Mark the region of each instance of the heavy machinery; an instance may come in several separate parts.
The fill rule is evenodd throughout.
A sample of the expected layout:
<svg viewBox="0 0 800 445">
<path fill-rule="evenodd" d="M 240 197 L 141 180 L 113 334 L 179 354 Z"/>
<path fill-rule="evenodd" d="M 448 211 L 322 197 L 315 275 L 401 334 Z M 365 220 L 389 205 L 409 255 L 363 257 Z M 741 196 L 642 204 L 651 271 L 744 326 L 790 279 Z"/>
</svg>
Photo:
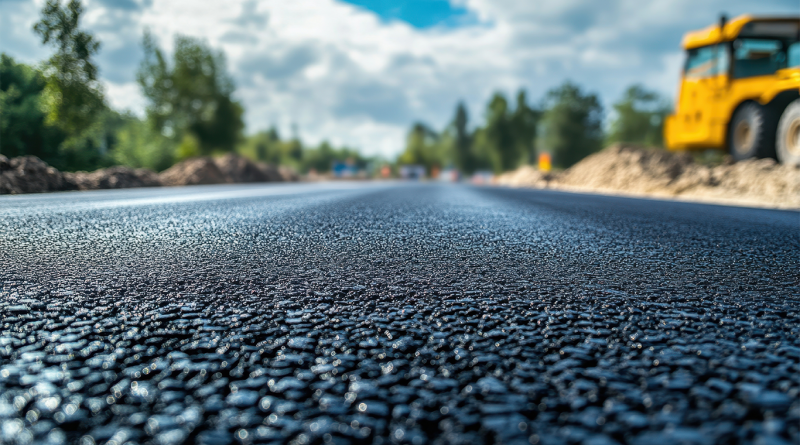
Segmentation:
<svg viewBox="0 0 800 445">
<path fill-rule="evenodd" d="M 693 150 L 716 149 L 727 150 L 737 161 L 753 157 L 776 157 L 780 162 L 800 166 L 800 17 L 760 18 L 744 15 L 728 21 L 723 15 L 718 24 L 702 30 L 686 33 L 682 43 L 686 56 L 675 113 L 665 120 L 664 134 L 666 145 L 671 150 Z"/>
</svg>

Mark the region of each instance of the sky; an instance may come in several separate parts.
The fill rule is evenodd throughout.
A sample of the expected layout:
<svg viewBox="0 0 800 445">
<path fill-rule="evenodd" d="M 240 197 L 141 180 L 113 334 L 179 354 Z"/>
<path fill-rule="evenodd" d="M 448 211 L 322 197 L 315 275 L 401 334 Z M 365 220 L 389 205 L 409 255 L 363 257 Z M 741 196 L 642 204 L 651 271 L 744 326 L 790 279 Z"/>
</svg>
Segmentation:
<svg viewBox="0 0 800 445">
<path fill-rule="evenodd" d="M 570 80 L 600 97 L 607 110 L 633 82 L 672 98 L 676 92 L 682 58 L 680 40 L 684 32 L 717 23 L 721 11 L 732 17 L 740 14 L 781 15 L 800 13 L 800 0 L 548 0 L 260 0 L 85 0 L 83 27 L 96 35 L 103 44 L 97 59 L 109 104 L 142 115 L 146 104 L 134 79 L 142 56 L 141 43 L 143 31 L 148 28 L 169 54 L 176 33 L 205 39 L 212 48 L 223 51 L 237 88 L 235 95 L 245 106 L 246 132 L 251 133 L 275 126 L 286 137 L 296 131 L 305 143 L 316 144 L 323 140 L 359 149 L 365 154 L 392 157 L 401 152 L 409 126 L 419 120 L 440 131 L 452 120 L 456 104 L 462 100 L 467 107 L 472 125 L 480 124 L 488 98 L 497 90 L 511 98 L 523 87 L 531 103 L 536 104 L 548 90 Z M 51 48 L 43 47 L 32 29 L 44 0 L 0 0 L 0 50 L 25 63 L 38 63 L 51 55 Z"/>
</svg>

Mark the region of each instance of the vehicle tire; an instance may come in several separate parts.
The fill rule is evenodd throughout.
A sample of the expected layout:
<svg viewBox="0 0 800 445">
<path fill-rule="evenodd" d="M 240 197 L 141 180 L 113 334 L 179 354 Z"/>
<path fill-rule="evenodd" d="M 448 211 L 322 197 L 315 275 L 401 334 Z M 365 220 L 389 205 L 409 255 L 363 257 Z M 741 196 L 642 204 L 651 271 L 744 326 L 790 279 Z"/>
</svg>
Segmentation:
<svg viewBox="0 0 800 445">
<path fill-rule="evenodd" d="M 775 120 L 770 110 L 754 102 L 748 102 L 738 108 L 730 122 L 728 138 L 729 151 L 733 158 L 737 161 L 758 157 L 772 157 L 774 152 L 774 131 L 769 130 L 775 128 Z"/>
<path fill-rule="evenodd" d="M 780 163 L 796 166 L 800 166 L 800 99 L 796 99 L 787 106 L 782 115 L 779 121 L 776 136 L 776 153 Z"/>
</svg>

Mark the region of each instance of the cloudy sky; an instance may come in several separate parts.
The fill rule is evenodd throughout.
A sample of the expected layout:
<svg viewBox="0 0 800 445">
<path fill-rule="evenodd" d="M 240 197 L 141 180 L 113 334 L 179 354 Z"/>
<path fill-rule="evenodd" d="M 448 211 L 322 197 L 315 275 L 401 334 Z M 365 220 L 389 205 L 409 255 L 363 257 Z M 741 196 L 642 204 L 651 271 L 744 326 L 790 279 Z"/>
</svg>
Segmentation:
<svg viewBox="0 0 800 445">
<path fill-rule="evenodd" d="M 324 139 L 358 148 L 365 153 L 393 156 L 401 150 L 409 124 L 419 120 L 441 129 L 452 117 L 455 104 L 461 99 L 467 104 L 473 124 L 482 118 L 484 104 L 495 90 L 511 95 L 523 87 L 534 102 L 547 90 L 569 79 L 598 94 L 608 107 L 630 83 L 638 82 L 671 97 L 676 87 L 682 57 L 678 47 L 683 32 L 715 23 L 720 13 L 798 14 L 800 0 L 466 0 L 87 0 L 83 26 L 95 33 L 103 45 L 97 59 L 111 105 L 141 114 L 145 104 L 134 79 L 142 53 L 140 46 L 143 29 L 149 28 L 169 53 L 175 33 L 205 38 L 211 46 L 224 51 L 237 86 L 236 96 L 245 104 L 248 133 L 276 126 L 288 137 L 294 124 L 305 142 L 316 143 Z M 31 30 L 43 0 L 0 0 L 0 49 L 20 61 L 35 63 L 49 56 L 51 50 L 42 46 Z"/>
</svg>

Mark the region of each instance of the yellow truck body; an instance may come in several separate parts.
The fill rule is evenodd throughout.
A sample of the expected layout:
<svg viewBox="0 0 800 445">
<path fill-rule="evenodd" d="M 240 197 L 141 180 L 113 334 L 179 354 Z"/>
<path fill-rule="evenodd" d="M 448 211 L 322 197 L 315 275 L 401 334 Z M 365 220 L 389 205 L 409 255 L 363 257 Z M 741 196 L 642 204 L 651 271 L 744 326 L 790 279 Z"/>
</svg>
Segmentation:
<svg viewBox="0 0 800 445">
<path fill-rule="evenodd" d="M 729 21 L 722 18 L 720 24 L 685 34 L 682 45 L 686 52 L 686 61 L 682 75 L 674 114 L 666 118 L 664 129 L 665 143 L 670 150 L 690 150 L 721 149 L 730 151 L 736 158 L 775 156 L 775 143 L 783 143 L 800 154 L 800 125 L 794 130 L 791 122 L 785 126 L 791 134 L 779 134 L 778 123 L 784 111 L 800 97 L 800 17 L 760 18 L 744 15 Z M 736 118 L 738 114 L 760 113 L 759 120 Z M 762 144 L 754 149 L 746 143 Z M 750 128 L 761 124 L 763 128 Z M 756 136 L 762 139 L 753 141 Z"/>
</svg>

